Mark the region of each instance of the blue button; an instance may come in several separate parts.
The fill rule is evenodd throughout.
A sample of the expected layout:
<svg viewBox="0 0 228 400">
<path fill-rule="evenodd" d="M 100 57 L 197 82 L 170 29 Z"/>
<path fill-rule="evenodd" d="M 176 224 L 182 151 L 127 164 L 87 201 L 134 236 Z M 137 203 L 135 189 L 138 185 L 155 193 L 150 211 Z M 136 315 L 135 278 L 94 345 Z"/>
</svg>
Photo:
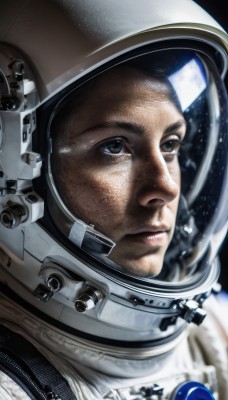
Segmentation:
<svg viewBox="0 0 228 400">
<path fill-rule="evenodd" d="M 175 393 L 175 397 L 171 400 L 215 400 L 215 398 L 210 390 L 204 385 L 198 382 L 190 381 L 186 382 L 178 387 L 176 392 Z"/>
</svg>

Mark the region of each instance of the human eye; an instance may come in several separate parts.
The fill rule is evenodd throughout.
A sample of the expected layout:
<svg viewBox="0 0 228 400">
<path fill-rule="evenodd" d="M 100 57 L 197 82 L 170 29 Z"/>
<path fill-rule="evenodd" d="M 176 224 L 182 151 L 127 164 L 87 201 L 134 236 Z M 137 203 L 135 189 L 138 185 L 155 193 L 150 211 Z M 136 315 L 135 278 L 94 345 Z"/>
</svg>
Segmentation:
<svg viewBox="0 0 228 400">
<path fill-rule="evenodd" d="M 183 146 L 184 142 L 183 140 L 182 140 L 178 137 L 172 137 L 174 138 L 169 138 L 162 143 L 161 148 L 162 152 L 166 154 L 173 155 L 177 155 L 181 146 Z"/>
<path fill-rule="evenodd" d="M 112 156 L 115 156 L 127 154 L 131 153 L 127 146 L 126 139 L 122 137 L 115 137 L 117 138 L 107 139 L 100 144 L 98 146 L 99 151 L 104 154 Z"/>
</svg>

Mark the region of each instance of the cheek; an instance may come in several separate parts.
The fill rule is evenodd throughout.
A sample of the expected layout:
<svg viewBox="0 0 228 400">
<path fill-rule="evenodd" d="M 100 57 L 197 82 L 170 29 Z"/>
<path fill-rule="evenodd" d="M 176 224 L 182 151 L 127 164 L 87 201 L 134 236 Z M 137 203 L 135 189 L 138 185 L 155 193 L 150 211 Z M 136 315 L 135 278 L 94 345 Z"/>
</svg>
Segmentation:
<svg viewBox="0 0 228 400">
<path fill-rule="evenodd" d="M 181 173 L 180 166 L 178 158 L 177 158 L 170 164 L 168 164 L 168 168 L 171 179 L 174 181 L 177 187 L 177 196 L 179 199 L 181 188 Z"/>
<path fill-rule="evenodd" d="M 77 217 L 85 221 L 86 223 L 95 225 L 96 229 L 100 230 L 105 234 L 110 234 L 110 230 L 122 224 L 128 201 L 128 188 L 126 174 L 115 173 L 111 172 L 107 169 L 100 171 L 96 168 L 80 163 L 74 162 L 68 157 L 58 161 L 58 176 L 63 178 L 58 179 L 58 189 L 62 199 L 71 212 Z M 60 171 L 65 171 L 64 175 Z"/>
<path fill-rule="evenodd" d="M 175 182 L 177 185 L 178 189 L 178 193 L 174 200 L 170 203 L 170 207 L 171 207 L 175 216 L 177 215 L 178 208 L 181 191 L 181 173 L 180 168 L 178 160 L 174 168 L 173 173 L 173 178 Z"/>
</svg>

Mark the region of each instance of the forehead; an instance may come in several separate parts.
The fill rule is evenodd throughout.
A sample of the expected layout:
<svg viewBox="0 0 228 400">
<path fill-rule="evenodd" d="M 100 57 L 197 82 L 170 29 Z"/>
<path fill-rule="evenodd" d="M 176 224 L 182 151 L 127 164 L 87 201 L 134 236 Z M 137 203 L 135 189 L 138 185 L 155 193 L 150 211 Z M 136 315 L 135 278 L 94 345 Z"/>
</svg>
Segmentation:
<svg viewBox="0 0 228 400">
<path fill-rule="evenodd" d="M 125 66 L 118 66 L 103 73 L 80 88 L 80 91 L 76 90 L 68 102 L 65 116 L 76 115 L 80 112 L 80 115 L 87 114 L 87 118 L 91 117 L 94 113 L 108 111 L 113 111 L 124 108 L 128 109 L 134 105 L 137 107 L 137 105 L 150 104 L 151 107 L 158 107 L 163 103 L 172 102 L 178 108 L 175 94 L 169 82 L 163 77 L 155 76 L 152 72 L 150 75 L 142 70 L 133 67 Z"/>
<path fill-rule="evenodd" d="M 154 75 L 152 72 L 150 75 L 142 70 L 127 66 L 120 66 L 108 71 L 107 71 L 95 79 L 91 86 L 92 90 L 88 99 L 92 99 L 99 94 L 106 98 L 111 97 L 116 100 L 120 99 L 120 95 L 122 98 L 129 96 L 129 94 L 133 96 L 136 92 L 139 95 L 143 91 L 145 95 L 146 93 L 151 94 L 156 93 L 156 95 L 170 95 L 170 89 L 165 79 Z"/>
<path fill-rule="evenodd" d="M 54 130 L 59 132 L 59 128 L 64 129 L 65 133 L 70 133 L 74 134 L 78 131 L 82 131 L 87 128 L 88 124 L 99 123 L 105 120 L 122 118 L 127 119 L 133 115 L 137 118 L 144 109 L 148 111 L 155 111 L 161 113 L 167 111 L 167 107 L 172 107 L 173 110 L 179 111 L 176 97 L 169 82 L 162 78 L 154 75 L 153 73 L 149 74 L 140 69 L 129 66 L 120 66 L 109 70 L 101 74 L 76 90 L 68 97 L 54 119 Z"/>
</svg>

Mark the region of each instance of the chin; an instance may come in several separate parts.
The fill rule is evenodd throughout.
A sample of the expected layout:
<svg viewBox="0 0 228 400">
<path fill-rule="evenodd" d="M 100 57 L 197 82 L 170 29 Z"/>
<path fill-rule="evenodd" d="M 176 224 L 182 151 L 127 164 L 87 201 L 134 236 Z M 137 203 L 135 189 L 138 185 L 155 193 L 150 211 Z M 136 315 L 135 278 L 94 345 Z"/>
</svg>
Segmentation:
<svg viewBox="0 0 228 400">
<path fill-rule="evenodd" d="M 149 255 L 142 257 L 137 258 L 133 260 L 127 260 L 123 258 L 122 260 L 118 259 L 118 263 L 113 257 L 112 260 L 120 266 L 122 270 L 126 273 L 132 274 L 139 277 L 149 278 L 153 278 L 160 274 L 161 270 L 162 270 L 164 257 L 165 256 L 161 257 L 161 255 L 151 254 L 153 255 Z"/>
</svg>

